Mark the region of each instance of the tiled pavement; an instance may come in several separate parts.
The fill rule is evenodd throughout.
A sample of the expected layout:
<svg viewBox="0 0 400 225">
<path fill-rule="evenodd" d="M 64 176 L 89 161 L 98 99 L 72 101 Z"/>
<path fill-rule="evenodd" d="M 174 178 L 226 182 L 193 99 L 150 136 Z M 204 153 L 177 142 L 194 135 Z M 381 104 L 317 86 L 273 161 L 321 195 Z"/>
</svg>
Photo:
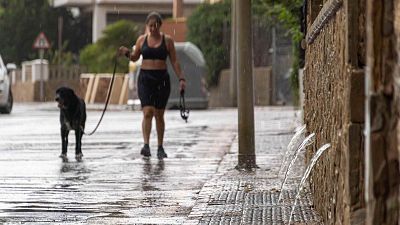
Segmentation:
<svg viewBox="0 0 400 225">
<path fill-rule="evenodd" d="M 60 145 L 58 121 L 58 114 L 53 105 L 17 105 L 10 116 L 0 115 L 0 224 L 246 224 L 284 224 L 288 222 L 290 208 L 294 201 L 294 190 L 304 169 L 304 160 L 298 159 L 290 174 L 289 183 L 284 190 L 282 203 L 277 202 L 282 177 L 278 174 L 286 148 L 297 126 L 295 111 L 288 107 L 278 108 L 264 107 L 255 109 L 255 138 L 258 169 L 252 172 L 238 171 L 234 169 L 237 161 L 238 142 L 237 131 L 237 112 L 233 109 L 219 109 L 191 112 L 188 124 L 181 121 L 177 111 L 167 111 L 166 117 L 167 125 L 165 144 L 169 158 L 161 162 L 154 158 L 144 161 L 138 153 L 142 142 L 140 130 L 141 113 L 122 110 L 110 110 L 106 115 L 97 133 L 93 136 L 84 138 L 84 162 L 76 162 L 70 152 L 69 162 L 62 162 L 58 157 Z M 295 224 L 317 224 L 319 220 L 312 208 L 311 196 L 305 193 L 300 200 L 300 205 L 295 212 L 294 220 Z M 88 115 L 88 131 L 95 125 L 100 112 L 90 111 Z M 151 144 L 154 150 L 154 137 Z M 72 142 L 69 150 L 73 149 Z"/>
<path fill-rule="evenodd" d="M 259 168 L 250 172 L 236 170 L 238 147 L 238 139 L 237 135 L 228 153 L 223 158 L 217 171 L 205 184 L 200 192 L 199 197 L 189 216 L 189 220 L 184 224 L 263 224 L 270 225 L 287 224 L 295 198 L 297 187 L 305 168 L 304 159 L 299 158 L 294 166 L 290 170 L 288 182 L 283 189 L 282 200 L 278 203 L 279 190 L 281 186 L 284 174 L 280 171 L 288 144 L 294 133 L 295 128 L 301 125 L 296 111 L 289 108 L 256 108 L 255 113 L 256 162 Z M 321 224 L 319 217 L 313 209 L 312 197 L 305 187 L 296 207 L 292 219 L 293 224 Z"/>
</svg>

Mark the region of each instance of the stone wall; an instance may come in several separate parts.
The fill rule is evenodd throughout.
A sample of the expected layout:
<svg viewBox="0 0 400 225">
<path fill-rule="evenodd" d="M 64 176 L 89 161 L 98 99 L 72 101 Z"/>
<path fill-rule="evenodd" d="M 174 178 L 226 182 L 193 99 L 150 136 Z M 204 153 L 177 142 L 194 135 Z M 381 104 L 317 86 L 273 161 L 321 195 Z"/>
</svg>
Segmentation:
<svg viewBox="0 0 400 225">
<path fill-rule="evenodd" d="M 346 164 L 345 153 L 346 131 L 344 125 L 346 121 L 343 121 L 346 109 L 345 100 L 347 90 L 344 55 L 345 42 L 344 33 L 344 29 L 345 15 L 342 9 L 337 14 L 335 20 L 330 21 L 319 36 L 312 45 L 307 46 L 306 55 L 306 65 L 304 69 L 304 90 L 305 94 L 304 109 L 304 121 L 307 126 L 308 132 L 316 134 L 316 140 L 314 148 L 309 150 L 309 158 L 315 152 L 316 148 L 326 143 L 331 143 L 331 148 L 321 159 L 311 177 L 311 181 L 316 207 L 320 212 L 326 224 L 335 224 L 336 218 L 340 221 L 344 216 L 342 210 L 336 210 L 345 208 L 346 197 L 345 190 L 345 179 Z M 340 222 L 343 224 L 349 224 L 344 221 Z"/>
<path fill-rule="evenodd" d="M 83 92 L 85 102 L 88 104 L 97 103 L 105 103 L 108 93 L 111 81 L 112 81 L 112 74 L 82 74 L 80 81 L 80 90 L 82 94 Z M 114 79 L 112 90 L 109 101 L 109 104 L 118 104 L 122 105 L 127 103 L 128 97 L 128 75 L 116 73 Z M 92 83 L 91 85 L 88 83 Z"/>
<path fill-rule="evenodd" d="M 54 101 L 55 93 L 56 89 L 62 86 L 64 86 L 72 88 L 76 94 L 86 101 L 87 104 L 94 103 L 104 103 L 108 94 L 108 90 L 111 80 L 112 74 L 99 74 L 93 76 L 93 79 L 98 76 L 96 91 L 93 91 L 93 84 L 89 94 L 87 91 L 89 80 L 87 76 L 80 79 L 68 80 L 60 79 L 44 81 L 44 101 Z M 36 102 L 40 101 L 40 81 L 33 82 L 31 81 L 25 82 L 19 81 L 12 84 L 12 90 L 15 103 L 16 102 Z M 123 74 L 116 74 L 113 86 L 113 90 L 109 102 L 111 104 L 125 104 L 128 98 L 128 94 L 126 90 L 125 75 Z M 126 91 L 121 95 L 122 90 Z"/>
<path fill-rule="evenodd" d="M 262 106 L 271 105 L 270 98 L 271 100 L 271 67 L 257 67 L 253 68 L 254 90 L 254 104 L 258 106 Z M 213 108 L 218 107 L 231 107 L 231 101 L 229 93 L 229 89 L 230 81 L 229 83 L 230 73 L 230 69 L 226 69 L 221 71 L 219 78 L 218 86 L 210 88 L 209 107 Z"/>
<path fill-rule="evenodd" d="M 366 221 L 368 225 L 382 224 L 387 225 L 395 225 L 400 223 L 399 213 L 400 209 L 399 194 L 400 182 L 400 169 L 399 148 L 398 144 L 399 128 L 398 122 L 400 111 L 400 103 L 399 63 L 400 15 L 399 16 L 400 2 L 397 0 L 389 0 L 377 1 L 367 0 L 367 27 L 368 31 L 367 38 L 368 42 L 367 47 L 367 75 L 368 87 L 367 91 L 368 101 L 367 127 L 366 132 L 367 136 L 366 160 L 368 165 L 366 169 L 367 217 Z"/>
<path fill-rule="evenodd" d="M 12 90 L 15 103 L 16 102 L 29 102 L 40 101 L 40 81 L 31 82 L 33 81 L 29 81 L 27 82 L 17 82 L 12 85 Z M 78 95 L 82 97 L 84 93 L 82 93 L 79 80 L 71 80 L 67 81 L 63 80 L 52 80 L 44 82 L 44 101 L 54 101 L 55 91 L 58 87 L 65 86 L 72 88 L 76 93 Z"/>
<path fill-rule="evenodd" d="M 307 150 L 308 161 L 318 148 L 327 143 L 331 143 L 331 147 L 319 160 L 310 179 L 311 187 L 314 194 L 315 208 L 320 211 L 325 224 L 363 224 L 365 215 L 364 204 L 364 173 L 363 153 L 364 145 L 364 139 L 362 134 L 364 121 L 364 72 L 361 68 L 365 62 L 365 28 L 360 25 L 364 19 L 365 4 L 360 0 L 359 2 L 351 0 L 338 1 L 328 0 L 322 6 L 336 2 L 341 2 L 340 7 L 323 26 L 313 42 L 308 43 L 306 50 L 306 63 L 304 69 L 304 119 L 308 132 L 317 134 L 315 144 Z M 320 13 L 325 12 L 318 1 L 308 1 L 307 23 L 308 33 Z"/>
</svg>

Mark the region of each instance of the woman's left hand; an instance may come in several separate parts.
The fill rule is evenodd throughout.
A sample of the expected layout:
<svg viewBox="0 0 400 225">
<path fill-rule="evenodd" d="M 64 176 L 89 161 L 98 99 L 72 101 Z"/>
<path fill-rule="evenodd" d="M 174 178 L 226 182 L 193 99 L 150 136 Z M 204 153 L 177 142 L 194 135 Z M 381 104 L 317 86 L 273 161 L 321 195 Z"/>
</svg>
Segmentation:
<svg viewBox="0 0 400 225">
<path fill-rule="evenodd" d="M 180 88 L 180 92 L 183 90 L 184 91 L 186 87 L 186 81 L 184 79 L 180 79 L 179 84 Z"/>
</svg>

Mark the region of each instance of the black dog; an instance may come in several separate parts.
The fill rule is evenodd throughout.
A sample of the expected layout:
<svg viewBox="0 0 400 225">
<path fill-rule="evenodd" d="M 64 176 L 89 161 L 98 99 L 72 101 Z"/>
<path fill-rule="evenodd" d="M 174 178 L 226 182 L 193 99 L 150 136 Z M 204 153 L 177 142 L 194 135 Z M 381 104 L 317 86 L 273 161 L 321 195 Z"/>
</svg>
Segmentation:
<svg viewBox="0 0 400 225">
<path fill-rule="evenodd" d="M 84 131 L 86 119 L 86 106 L 84 100 L 80 98 L 75 94 L 73 90 L 67 87 L 61 87 L 56 90 L 56 94 L 55 101 L 57 101 L 60 109 L 61 138 L 62 140 L 62 152 L 60 157 L 65 159 L 67 155 L 68 139 L 69 131 L 74 129 L 75 133 L 76 143 L 75 151 L 75 155 L 77 159 L 81 159 L 83 155 L 81 149 L 81 142 Z"/>
</svg>

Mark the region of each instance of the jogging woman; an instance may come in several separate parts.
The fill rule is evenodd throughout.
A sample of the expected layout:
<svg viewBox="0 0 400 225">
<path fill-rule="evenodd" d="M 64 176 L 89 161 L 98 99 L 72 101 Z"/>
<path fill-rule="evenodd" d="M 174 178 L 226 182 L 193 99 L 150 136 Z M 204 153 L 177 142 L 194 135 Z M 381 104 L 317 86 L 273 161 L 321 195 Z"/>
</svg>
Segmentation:
<svg viewBox="0 0 400 225">
<path fill-rule="evenodd" d="M 149 142 L 152 125 L 152 119 L 155 118 L 156 122 L 156 128 L 158 140 L 158 148 L 157 155 L 160 160 L 167 157 L 163 146 L 163 142 L 165 126 L 164 115 L 165 110 L 170 93 L 170 82 L 166 60 L 168 56 L 175 72 L 178 77 L 180 91 L 185 90 L 185 79 L 178 62 L 173 39 L 168 35 L 164 34 L 160 30 L 162 23 L 162 17 L 156 12 L 151 12 L 146 19 L 146 33 L 138 38 L 133 53 L 127 47 L 121 46 L 119 49 L 119 54 L 124 55 L 132 61 L 137 61 L 141 54 L 143 59 L 138 79 L 138 93 L 142 108 L 143 113 L 142 130 L 144 145 L 141 150 L 141 154 L 147 157 L 151 157 Z"/>
</svg>

